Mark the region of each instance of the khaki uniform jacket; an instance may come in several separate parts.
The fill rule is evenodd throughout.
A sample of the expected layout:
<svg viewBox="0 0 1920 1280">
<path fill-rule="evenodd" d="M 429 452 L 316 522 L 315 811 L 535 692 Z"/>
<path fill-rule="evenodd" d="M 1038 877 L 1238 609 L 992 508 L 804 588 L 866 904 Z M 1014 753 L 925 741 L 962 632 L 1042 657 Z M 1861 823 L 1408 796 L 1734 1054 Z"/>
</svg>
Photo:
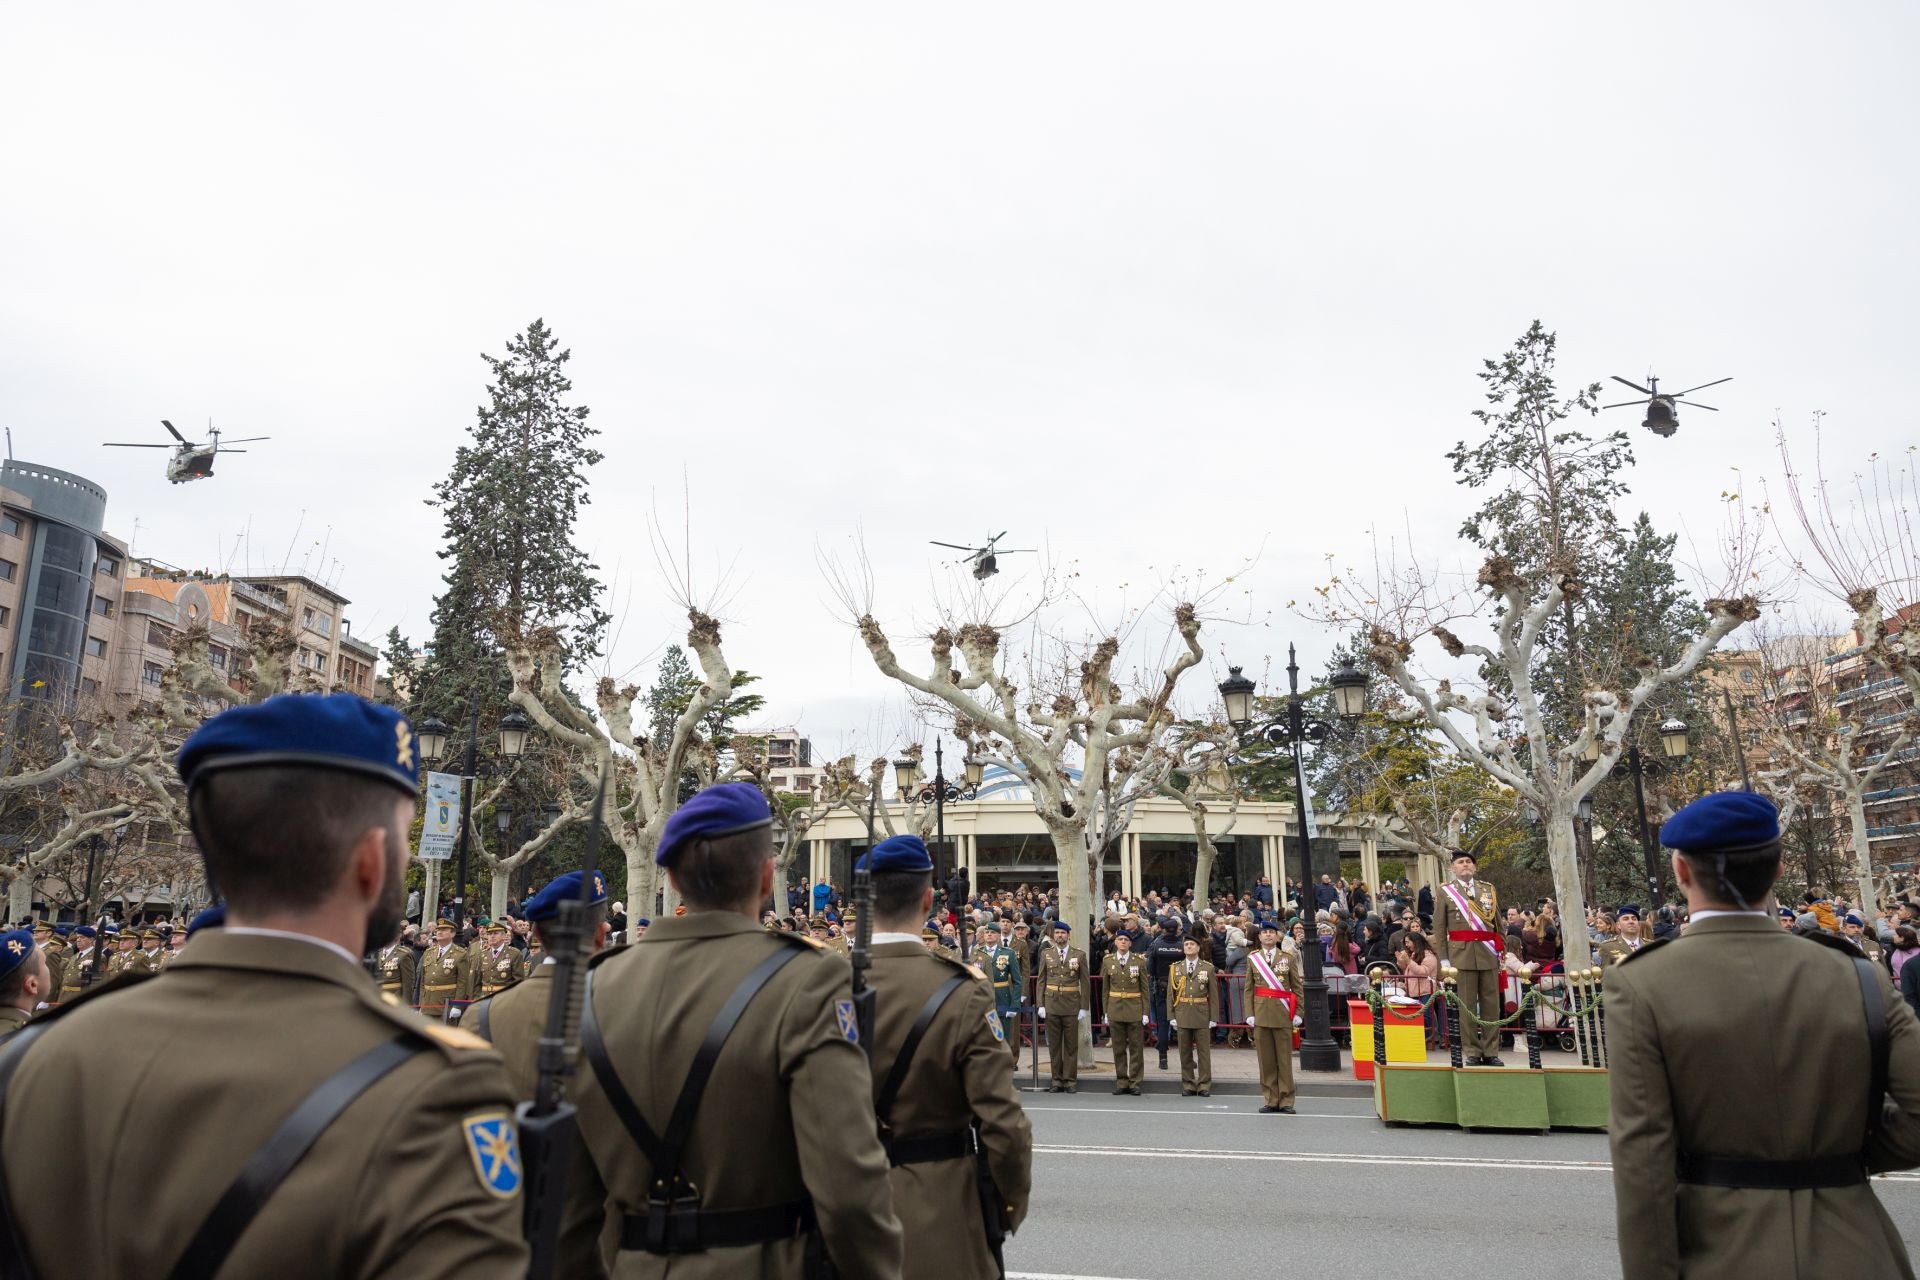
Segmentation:
<svg viewBox="0 0 1920 1280">
<path fill-rule="evenodd" d="M 64 1003 L 80 996 L 84 976 L 100 953 L 94 947 L 84 951 L 74 950 L 69 954 L 61 980 L 60 997 Z M 101 981 L 107 976 L 103 972 L 95 981 Z"/>
<path fill-rule="evenodd" d="M 498 953 L 488 949 L 479 952 L 476 963 L 478 987 L 474 994 L 478 996 L 498 991 L 527 976 L 527 965 L 524 955 L 511 945 L 503 944 Z"/>
<path fill-rule="evenodd" d="M 1144 1022 L 1148 1010 L 1150 976 L 1149 963 L 1145 957 L 1129 951 L 1124 958 L 1116 951 L 1110 951 L 1103 959 L 1101 973 L 1104 996 L 1104 1009 L 1108 1023 Z"/>
<path fill-rule="evenodd" d="M 871 1074 L 852 1027 L 851 971 L 846 961 L 796 935 L 770 935 L 749 918 L 728 912 L 700 912 L 656 921 L 644 938 L 596 957 L 592 967 L 594 1009 L 609 1055 L 640 1112 L 657 1134 L 664 1132 L 698 1047 L 715 1015 L 742 979 L 775 951 L 793 947 L 804 951 L 770 979 L 748 1007 L 716 1062 L 688 1141 L 681 1173 L 700 1189 L 705 1209 L 763 1208 L 811 1197 L 821 1233 L 843 1280 L 886 1280 L 899 1274 L 903 1252 L 900 1224 L 893 1211 L 887 1161 L 873 1121 Z M 805 1266 L 805 1241 L 798 1238 L 669 1257 L 620 1251 L 611 1272 L 619 1280 L 672 1275 L 673 1280 L 801 1280 Z M 613 1111 L 590 1069 L 582 1068 L 576 1094 L 581 1130 L 613 1215 L 644 1213 L 651 1182 L 649 1163 Z M 596 1203 L 601 1188 L 568 1186 L 569 1203 Z"/>
<path fill-rule="evenodd" d="M 1218 1021 L 1219 995 L 1215 969 L 1210 961 L 1196 960 L 1190 973 L 1186 960 L 1173 963 L 1168 973 L 1169 992 L 1168 1013 L 1174 1026 L 1181 1029 L 1206 1029 L 1208 1022 Z"/>
<path fill-rule="evenodd" d="M 62 993 L 66 985 L 66 974 L 71 963 L 69 953 L 63 945 L 55 942 L 40 948 L 47 964 L 49 980 L 48 993 L 44 998 L 51 1003 L 57 1003 L 63 999 Z"/>
<path fill-rule="evenodd" d="M 1771 915 L 1743 913 L 1694 921 L 1684 937 L 1647 948 L 1607 971 L 1605 985 L 1612 1106 L 1611 1142 L 1619 1248 L 1624 1274 L 1635 1279 L 1675 1277 L 1706 1280 L 1758 1277 L 1913 1276 L 1897 1231 L 1869 1186 L 1796 1191 L 1724 1188 L 1678 1183 L 1677 1154 L 1773 1160 L 1839 1155 L 1856 1150 L 1865 1131 L 1870 1054 L 1855 965 L 1835 949 L 1783 932 Z M 1889 1098 L 1899 1113 L 1876 1162 L 1891 1168 L 1920 1164 L 1920 1145 L 1910 1141 L 1920 1114 L 1920 1022 L 1880 974 L 1890 1033 Z"/>
<path fill-rule="evenodd" d="M 464 1121 L 510 1115 L 512 1102 L 498 1058 L 474 1037 L 381 1002 L 362 969 L 316 943 L 211 930 L 196 936 L 162 982 L 100 988 L 49 1016 L 50 1025 L 29 1048 L 9 1091 L 0 1154 L 36 1275 L 46 1280 L 164 1277 L 238 1172 L 297 1105 L 345 1064 L 409 1027 L 430 1037 L 430 1045 L 369 1087 L 316 1141 L 239 1239 L 221 1274 L 295 1280 L 403 1276 L 410 1280 L 518 1280 L 526 1268 L 519 1195 L 498 1196 L 486 1187 Z M 135 1114 L 175 1118 L 179 1123 L 129 1124 Z M 48 1161 L 48 1150 L 68 1151 L 67 1159 Z"/>
<path fill-rule="evenodd" d="M 412 947 L 403 942 L 397 941 L 377 953 L 376 965 L 380 990 L 392 994 L 403 1006 L 419 1003 L 418 988 L 419 959 Z"/>
<path fill-rule="evenodd" d="M 554 966 L 537 962 L 527 978 L 477 1003 L 461 1020 L 465 1030 L 479 1032 L 481 1006 L 486 1006 L 487 1035 L 502 1058 L 512 1092 L 518 1101 L 532 1101 L 538 1082 L 538 1042 L 546 1024 Z M 584 1142 L 576 1141 L 567 1176 L 570 1193 L 561 1228 L 560 1250 L 555 1275 L 570 1280 L 596 1280 L 607 1275 L 607 1260 L 613 1256 L 618 1238 L 617 1223 L 610 1223 L 594 1193 L 601 1183 Z M 573 1095 L 580 1067 L 565 1085 L 569 1096 Z"/>
<path fill-rule="evenodd" d="M 1252 956 L 1267 957 L 1264 951 L 1256 950 L 1250 953 L 1246 974 L 1246 998 L 1249 1022 L 1255 1027 L 1291 1028 L 1292 1019 L 1283 1000 L 1255 995 L 1255 988 L 1265 985 L 1252 963 Z M 1296 1010 L 1303 1008 L 1304 992 L 1302 970 L 1296 954 L 1277 947 L 1269 964 L 1275 975 L 1295 997 Z"/>
<path fill-rule="evenodd" d="M 1475 925 L 1458 911 L 1447 893 L 1437 887 L 1434 894 L 1434 924 L 1430 940 L 1445 963 L 1464 970 L 1499 969 L 1500 960 L 1480 941 L 1453 941 L 1450 936 L 1455 931 L 1475 929 Z M 1499 919 L 1498 895 L 1494 887 L 1483 879 L 1475 879 L 1470 895 L 1483 920 L 1495 935 L 1495 945 L 1504 950 L 1506 942 Z"/>
<path fill-rule="evenodd" d="M 1040 952 L 1038 963 L 1038 986 L 1035 999 L 1038 1006 L 1046 1009 L 1049 1015 L 1076 1014 L 1090 1006 L 1090 979 L 1085 952 L 1069 946 L 1064 960 L 1057 946 L 1048 943 Z"/>
<path fill-rule="evenodd" d="M 876 1096 L 927 999 L 955 973 L 968 973 L 973 979 L 949 997 L 917 1048 L 890 1113 L 892 1132 L 903 1139 L 963 1131 L 975 1117 L 993 1178 L 1015 1227 L 1025 1218 L 1031 1182 L 1032 1132 L 1013 1085 L 1013 1060 L 1007 1051 L 991 991 L 976 969 L 929 955 L 913 943 L 889 942 L 875 946 L 870 981 L 876 994 L 875 1037 L 872 1072 Z M 970 1280 L 995 1274 L 979 1205 L 973 1157 L 898 1166 L 891 1170 L 894 1208 L 910 1246 L 903 1275 L 921 1280 Z"/>
<path fill-rule="evenodd" d="M 1649 944 L 1651 939 L 1641 938 L 1632 943 L 1618 936 L 1610 936 L 1596 944 L 1595 948 L 1602 965 L 1611 966 L 1621 962 Z"/>
<path fill-rule="evenodd" d="M 443 1013 L 449 1001 L 465 1001 L 471 998 L 471 969 L 465 949 L 456 943 L 452 945 L 443 953 L 437 945 L 430 945 L 420 958 L 420 983 L 419 1004 L 431 1017 Z"/>
<path fill-rule="evenodd" d="M 0 1044 L 4 1044 L 11 1036 L 27 1024 L 31 1016 L 28 1011 L 11 1006 L 0 1006 Z"/>
</svg>

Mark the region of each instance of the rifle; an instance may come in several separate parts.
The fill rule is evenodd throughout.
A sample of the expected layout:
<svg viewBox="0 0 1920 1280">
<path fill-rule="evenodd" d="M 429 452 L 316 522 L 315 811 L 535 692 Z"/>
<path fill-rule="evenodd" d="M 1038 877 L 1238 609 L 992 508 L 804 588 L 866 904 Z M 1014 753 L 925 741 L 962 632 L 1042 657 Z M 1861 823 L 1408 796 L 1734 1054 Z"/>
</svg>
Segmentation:
<svg viewBox="0 0 1920 1280">
<path fill-rule="evenodd" d="M 525 1176 L 523 1229 L 530 1247 L 529 1280 L 546 1280 L 555 1274 L 566 1191 L 566 1173 L 578 1138 L 577 1108 L 565 1099 L 565 1082 L 579 1056 L 579 1029 L 586 967 L 595 940 L 587 925 L 597 872 L 597 854 L 602 835 L 608 764 L 603 762 L 592 812 L 591 828 L 583 861 L 580 897 L 559 903 L 556 919 L 542 929 L 554 966 L 545 1027 L 538 1043 L 536 1096 L 515 1109 Z"/>
<path fill-rule="evenodd" d="M 977 1117 L 972 1123 L 974 1131 L 974 1153 L 976 1190 L 982 1214 L 985 1237 L 996 1266 L 998 1275 L 1004 1277 L 1006 1273 L 1003 1251 L 1004 1241 L 1011 1232 L 1006 1203 L 993 1179 L 986 1150 L 979 1137 L 979 1124 Z"/>
<path fill-rule="evenodd" d="M 870 785 L 867 819 L 867 867 L 862 867 L 856 859 L 853 873 L 852 898 L 857 915 L 853 941 L 850 950 L 854 1012 L 860 1042 L 871 1062 L 874 1046 L 875 994 L 868 985 L 867 972 L 871 968 L 872 908 L 871 858 L 875 840 L 875 805 L 877 788 Z"/>
</svg>

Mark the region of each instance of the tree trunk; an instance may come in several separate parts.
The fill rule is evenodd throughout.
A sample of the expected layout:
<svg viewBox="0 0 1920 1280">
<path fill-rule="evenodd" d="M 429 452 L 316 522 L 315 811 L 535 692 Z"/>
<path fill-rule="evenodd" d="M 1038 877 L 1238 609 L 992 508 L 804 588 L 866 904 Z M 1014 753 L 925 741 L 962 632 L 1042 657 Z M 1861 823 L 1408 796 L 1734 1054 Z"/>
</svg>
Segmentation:
<svg viewBox="0 0 1920 1280">
<path fill-rule="evenodd" d="M 639 918 L 652 918 L 656 915 L 655 900 L 658 884 L 658 869 L 652 860 L 652 851 L 636 848 L 627 855 L 627 914 L 630 921 Z"/>
<path fill-rule="evenodd" d="M 1558 914 L 1563 945 L 1563 963 L 1567 970 L 1585 970 L 1595 966 L 1585 914 L 1586 909 L 1575 834 L 1575 804 L 1565 792 L 1555 793 L 1553 807 L 1548 819 L 1548 853 L 1559 910 Z M 1499 921 L 1490 921 L 1495 930 L 1501 928 Z"/>
<path fill-rule="evenodd" d="M 1194 886 L 1196 908 L 1204 910 L 1209 901 L 1210 889 L 1210 878 L 1216 857 L 1216 846 L 1210 838 L 1203 837 L 1198 840 L 1197 849 Z"/>
<path fill-rule="evenodd" d="M 491 868 L 490 905 L 490 918 L 498 919 L 506 913 L 509 894 L 511 873 L 494 864 Z"/>
<path fill-rule="evenodd" d="M 1055 829 L 1050 833 L 1056 856 L 1057 879 L 1060 889 L 1057 919 L 1071 925 L 1072 945 L 1088 954 L 1090 967 L 1091 922 L 1093 917 L 1093 898 L 1090 883 L 1090 855 L 1084 829 Z M 1080 1023 L 1079 1060 L 1083 1068 L 1091 1064 L 1093 1051 L 1091 1035 L 1091 1010 L 1089 1005 L 1088 1017 Z M 1035 1009 L 1044 998 L 1036 992 Z"/>
<path fill-rule="evenodd" d="M 1847 796 L 1859 893 L 1859 911 L 1863 918 L 1871 920 L 1876 908 L 1876 896 L 1872 877 L 1871 854 L 1863 792 L 1856 786 Z"/>
<path fill-rule="evenodd" d="M 8 919 L 16 922 L 26 920 L 31 915 L 31 907 L 33 879 L 31 871 L 23 871 L 15 876 L 8 886 Z"/>
<path fill-rule="evenodd" d="M 424 931 L 430 935 L 433 922 L 438 915 L 441 860 L 424 860 L 425 876 L 425 884 L 420 922 Z"/>
</svg>

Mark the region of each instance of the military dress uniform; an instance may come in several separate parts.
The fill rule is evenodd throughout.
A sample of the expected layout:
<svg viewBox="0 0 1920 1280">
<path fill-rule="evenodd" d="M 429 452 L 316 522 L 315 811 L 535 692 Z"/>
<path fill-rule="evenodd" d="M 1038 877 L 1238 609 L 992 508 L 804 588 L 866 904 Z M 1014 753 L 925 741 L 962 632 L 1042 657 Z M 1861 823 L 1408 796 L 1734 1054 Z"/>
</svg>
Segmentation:
<svg viewBox="0 0 1920 1280">
<path fill-rule="evenodd" d="M 442 1021 L 459 1016 L 455 1011 L 463 1009 L 472 997 L 471 984 L 472 968 L 468 960 L 466 949 L 456 942 L 445 947 L 430 945 L 420 958 L 420 1012 L 427 1017 Z"/>
<path fill-rule="evenodd" d="M 1102 986 L 1115 1067 L 1115 1093 L 1139 1095 L 1144 1067 L 1144 1039 L 1150 989 L 1149 964 L 1146 958 L 1129 951 L 1122 953 L 1116 948 L 1104 957 L 1101 969 Z"/>
<path fill-rule="evenodd" d="M 870 979 L 876 1006 L 872 1063 L 876 1114 L 882 1114 L 881 1136 L 890 1161 L 893 1205 L 910 1246 L 902 1273 L 909 1280 L 972 1280 L 1001 1274 L 987 1237 L 974 1150 L 983 1151 L 1004 1230 L 1016 1229 L 1026 1214 L 1031 1178 L 1032 1132 L 1013 1086 L 1014 1062 L 1004 1050 L 1005 1035 L 991 989 L 978 969 L 916 945 L 911 938 L 888 935 L 875 941 Z M 869 856 L 873 870 L 933 871 L 932 861 L 919 837 L 904 834 L 879 843 Z M 909 1035 L 931 1008 L 932 1016 L 901 1066 Z"/>
<path fill-rule="evenodd" d="M 89 945 L 84 951 L 77 947 L 70 953 L 61 978 L 59 993 L 62 1003 L 75 999 L 81 994 L 87 975 L 99 960 L 100 950 L 94 943 L 96 931 L 90 926 L 80 926 L 75 931 L 75 936 L 86 939 Z"/>
<path fill-rule="evenodd" d="M 1175 1028 L 1179 1050 L 1183 1095 L 1210 1096 L 1211 1074 L 1211 1030 L 1219 1018 L 1219 993 L 1215 969 L 1211 961 L 1197 959 L 1184 959 L 1175 964 L 1169 974 L 1169 1015 Z"/>
<path fill-rule="evenodd" d="M 1914 1277 L 1900 1234 L 1875 1195 L 1866 1174 L 1920 1165 L 1920 1024 L 1878 967 L 1855 962 L 1853 950 L 1836 938 L 1803 938 L 1781 930 L 1764 901 L 1750 910 L 1695 911 L 1685 936 L 1649 944 L 1608 972 L 1605 984 L 1612 1116 L 1609 1128 L 1620 1262 L 1629 1278 L 1729 1280 L 1736 1278 Z M 1710 794 L 1691 803 L 1662 825 L 1661 843 L 1697 855 L 1778 857 L 1777 812 L 1764 796 L 1743 792 Z M 1887 1047 L 1886 1111 L 1867 1147 L 1872 1059 L 1868 1007 L 1876 1002 L 1883 1013 Z"/>
<path fill-rule="evenodd" d="M 1501 1019 L 1500 975 L 1505 943 L 1497 925 L 1499 909 L 1496 888 L 1478 877 L 1469 881 L 1453 880 L 1435 894 L 1434 940 L 1444 963 L 1457 969 L 1457 992 L 1464 1009 L 1474 1012 L 1483 1023 L 1496 1023 Z M 1498 1065 L 1499 1026 L 1483 1025 L 1463 1017 L 1461 1031 L 1469 1065 L 1480 1063 Z M 1470 901 L 1481 919 L 1477 923 L 1457 907 L 1449 890 L 1459 891 Z"/>
<path fill-rule="evenodd" d="M 35 946 L 41 953 L 48 968 L 49 984 L 43 999 L 50 1004 L 58 1004 L 61 1000 L 66 981 L 65 975 L 69 964 L 67 949 L 55 936 L 51 926 L 43 922 L 35 926 L 32 936 Z"/>
<path fill-rule="evenodd" d="M 903 1251 L 901 1227 L 892 1210 L 887 1161 L 873 1120 L 871 1076 L 858 1037 L 847 962 L 802 936 L 767 933 L 750 917 L 715 909 L 659 920 L 641 939 L 594 957 L 581 1025 L 586 1063 L 572 1092 L 594 1176 L 568 1186 L 569 1213 L 607 1210 L 619 1234 L 614 1280 L 666 1276 L 679 1280 L 803 1280 L 810 1254 L 827 1253 L 842 1280 L 888 1280 L 900 1273 Z M 771 815 L 760 791 L 748 784 L 724 783 L 697 793 L 669 818 L 654 858 L 667 868 L 690 841 L 770 828 Z M 710 1066 L 701 1104 L 693 1110 L 675 1168 L 652 1166 L 700 1049 L 718 1015 L 749 978 L 760 982 Z M 637 1136 L 628 1121 L 637 1118 L 651 1133 Z"/>
<path fill-rule="evenodd" d="M 403 939 L 396 938 L 376 954 L 377 982 L 381 992 L 402 1006 L 413 1006 L 417 1000 L 417 991 L 419 960 L 414 951 Z"/>
<path fill-rule="evenodd" d="M 477 964 L 478 989 L 474 998 L 495 994 L 528 975 L 525 957 L 515 948 L 502 942 L 494 948 L 482 951 Z"/>
<path fill-rule="evenodd" d="M 1019 953 L 1003 943 L 982 949 L 982 969 L 987 974 L 993 996 L 996 1014 L 1004 1034 L 1005 1044 L 1014 1058 L 1018 1058 L 1020 1038 L 1020 1010 L 1025 988 L 1025 978 Z"/>
<path fill-rule="evenodd" d="M 1617 932 L 1606 936 L 1594 944 L 1602 966 L 1612 966 L 1630 957 L 1648 944 L 1648 940 L 1636 931 L 1635 938 L 1629 939 Z M 1616 915 L 1621 919 L 1630 918 L 1639 923 L 1640 915 L 1638 908 L 1633 906 L 1623 906 Z"/>
<path fill-rule="evenodd" d="M 1043 947 L 1039 958 L 1037 1003 L 1044 1014 L 1049 1053 L 1052 1092 L 1076 1092 L 1077 1084 L 1080 1015 L 1089 1007 L 1090 980 L 1085 953 L 1061 940 Z M 1070 938 L 1070 930 L 1064 922 L 1054 922 L 1054 933 Z"/>
<path fill-rule="evenodd" d="M 1303 978 L 1297 955 L 1277 946 L 1250 952 L 1247 977 L 1249 987 L 1248 1016 L 1255 1047 L 1264 1111 L 1292 1113 L 1296 1099 L 1293 1059 L 1294 1019 L 1300 1015 L 1291 1011 L 1281 992 L 1291 993 L 1295 1010 L 1304 998 Z M 1256 956 L 1282 985 L 1278 988 L 1269 987 L 1254 960 Z M 1271 925 L 1262 932 L 1273 933 Z"/>
</svg>

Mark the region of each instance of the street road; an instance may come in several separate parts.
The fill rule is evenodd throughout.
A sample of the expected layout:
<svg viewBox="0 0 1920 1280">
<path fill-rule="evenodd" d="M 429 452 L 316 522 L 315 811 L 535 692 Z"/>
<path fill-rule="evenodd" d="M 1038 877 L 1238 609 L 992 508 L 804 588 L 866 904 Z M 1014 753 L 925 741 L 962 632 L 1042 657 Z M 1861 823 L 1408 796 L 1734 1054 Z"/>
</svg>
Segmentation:
<svg viewBox="0 0 1920 1280">
<path fill-rule="evenodd" d="M 1558 1280 L 1619 1277 L 1608 1152 L 1604 1134 L 1501 1135 L 1386 1127 L 1376 1119 L 1366 1098 L 1300 1098 L 1298 1116 L 1259 1116 L 1257 1096 L 1115 1098 L 1103 1092 L 1073 1095 L 1022 1094 L 1036 1133 L 1035 1188 L 1027 1224 L 1006 1248 L 1009 1278 L 1155 1280 L 1172 1275 L 1233 1275 L 1264 1259 L 1292 1274 L 1428 1275 L 1440 1260 L 1478 1259 L 1468 1270 L 1480 1274 L 1545 1273 Z M 1875 1179 L 1875 1188 L 1905 1240 L 1920 1240 L 1920 1173 Z M 1475 1222 L 1462 1221 L 1457 1206 L 1463 1199 L 1479 1207 Z M 1380 1270 L 1397 1264 L 1422 1268 L 1418 1273 Z"/>
</svg>

